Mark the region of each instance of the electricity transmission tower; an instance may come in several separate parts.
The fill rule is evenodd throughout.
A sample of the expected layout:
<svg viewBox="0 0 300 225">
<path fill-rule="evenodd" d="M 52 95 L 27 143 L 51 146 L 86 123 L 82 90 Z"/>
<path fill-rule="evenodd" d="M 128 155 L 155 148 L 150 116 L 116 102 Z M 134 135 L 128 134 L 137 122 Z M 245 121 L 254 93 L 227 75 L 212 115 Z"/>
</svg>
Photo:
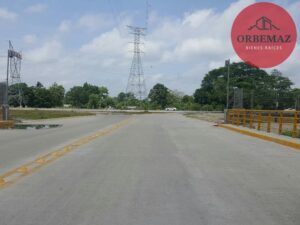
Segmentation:
<svg viewBox="0 0 300 225">
<path fill-rule="evenodd" d="M 6 82 L 1 84 L 0 93 L 0 94 L 4 96 L 0 96 L 1 98 L 2 108 L 3 120 L 8 120 L 9 118 L 9 85 L 16 84 L 20 84 L 21 82 L 21 75 L 20 77 L 21 66 L 22 54 L 14 50 L 14 49 L 12 44 L 10 40 L 9 43 L 7 55 L 7 65 Z M 20 85 L 18 85 L 18 93 L 15 94 L 17 95 L 19 100 L 19 104 L 21 105 L 22 101 L 21 95 L 22 96 Z"/>
<path fill-rule="evenodd" d="M 19 52 L 15 51 L 11 42 L 10 40 L 9 42 L 8 56 L 7 69 L 7 83 L 8 87 L 12 85 L 17 85 L 17 93 L 11 93 L 16 97 L 18 98 L 20 107 L 22 104 L 22 91 L 20 87 L 21 81 L 21 68 L 22 54 Z"/>
<path fill-rule="evenodd" d="M 141 36 L 145 36 L 145 34 L 146 28 L 130 26 L 128 26 L 130 33 L 134 35 L 134 43 L 133 41 L 134 47 L 134 53 L 133 57 L 129 76 L 126 91 L 128 93 L 132 93 L 137 99 L 142 100 L 146 98 L 146 87 L 143 70 L 141 55 L 142 52 L 140 48 L 141 42 Z"/>
</svg>

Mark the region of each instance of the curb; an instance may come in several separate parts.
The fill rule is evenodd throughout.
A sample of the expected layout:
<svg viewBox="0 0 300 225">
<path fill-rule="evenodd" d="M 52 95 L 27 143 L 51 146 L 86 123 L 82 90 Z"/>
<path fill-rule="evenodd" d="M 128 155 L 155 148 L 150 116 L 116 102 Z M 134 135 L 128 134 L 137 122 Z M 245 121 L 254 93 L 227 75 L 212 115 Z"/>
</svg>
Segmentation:
<svg viewBox="0 0 300 225">
<path fill-rule="evenodd" d="M 218 127 L 220 127 L 233 131 L 240 133 L 244 135 L 245 135 L 257 138 L 267 141 L 272 142 L 285 146 L 295 149 L 300 151 L 300 144 L 291 141 L 280 139 L 281 138 L 272 137 L 262 134 L 260 134 L 253 132 L 245 130 L 244 130 L 237 128 L 225 125 L 226 124 L 219 124 Z"/>
<path fill-rule="evenodd" d="M 13 126 L 15 122 L 12 120 L 4 121 L 0 120 L 0 128 L 9 128 L 13 127 Z"/>
</svg>

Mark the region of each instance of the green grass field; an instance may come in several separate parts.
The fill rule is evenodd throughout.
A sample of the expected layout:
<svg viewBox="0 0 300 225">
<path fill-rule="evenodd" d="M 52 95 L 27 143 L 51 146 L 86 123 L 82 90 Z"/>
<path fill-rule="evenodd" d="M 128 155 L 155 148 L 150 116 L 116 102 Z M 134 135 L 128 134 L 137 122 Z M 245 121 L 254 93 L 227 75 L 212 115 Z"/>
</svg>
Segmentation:
<svg viewBox="0 0 300 225">
<path fill-rule="evenodd" d="M 67 117 L 84 116 L 88 116 L 95 115 L 94 113 L 84 112 L 67 111 L 51 110 L 11 110 L 10 113 L 10 119 L 13 120 L 34 120 L 43 119 L 62 118 Z"/>
</svg>

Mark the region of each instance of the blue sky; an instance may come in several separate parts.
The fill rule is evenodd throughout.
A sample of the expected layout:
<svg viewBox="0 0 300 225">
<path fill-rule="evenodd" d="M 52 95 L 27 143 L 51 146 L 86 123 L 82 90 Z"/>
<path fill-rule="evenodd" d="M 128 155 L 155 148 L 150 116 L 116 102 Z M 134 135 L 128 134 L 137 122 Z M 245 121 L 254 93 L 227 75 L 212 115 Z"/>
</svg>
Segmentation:
<svg viewBox="0 0 300 225">
<path fill-rule="evenodd" d="M 22 72 L 22 80 L 32 85 L 39 81 L 48 86 L 55 82 L 63 84 L 67 88 L 87 82 L 108 86 L 113 96 L 125 90 L 131 61 L 130 42 L 132 38 L 126 29 L 126 25 L 136 25 L 145 26 L 146 1 L 140 0 L 74 0 L 70 1 L 48 0 L 1 0 L 0 5 L 0 72 L 0 79 L 4 79 L 5 67 L 5 60 L 4 55 L 8 38 L 12 40 L 15 48 L 21 50 L 24 56 Z M 223 65 L 224 59 L 229 58 L 233 61 L 239 61 L 232 48 L 230 40 L 230 31 L 233 20 L 237 13 L 245 7 L 257 1 L 253 0 L 241 0 L 237 1 L 225 0 L 212 0 L 208 1 L 192 0 L 149 0 L 149 29 L 144 41 L 144 47 L 145 54 L 143 58 L 146 81 L 148 90 L 157 82 L 163 83 L 171 89 L 176 89 L 191 95 L 200 85 L 202 78 L 209 70 Z M 298 75 L 300 53 L 298 46 L 289 60 L 278 67 L 299 86 L 300 82 Z M 279 1 L 273 1 L 286 8 L 293 16 L 299 28 L 300 8 L 300 1 L 290 0 L 283 0 Z"/>
</svg>

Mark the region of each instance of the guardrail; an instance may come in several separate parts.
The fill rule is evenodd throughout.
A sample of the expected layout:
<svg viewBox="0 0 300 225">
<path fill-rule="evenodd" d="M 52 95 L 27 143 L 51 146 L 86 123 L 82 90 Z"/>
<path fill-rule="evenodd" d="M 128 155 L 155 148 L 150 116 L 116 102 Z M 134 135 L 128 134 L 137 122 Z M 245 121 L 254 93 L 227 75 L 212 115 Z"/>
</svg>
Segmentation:
<svg viewBox="0 0 300 225">
<path fill-rule="evenodd" d="M 290 110 L 257 110 L 235 109 L 230 109 L 227 113 L 227 123 L 239 126 L 250 127 L 248 128 L 269 132 L 281 134 L 289 136 L 296 138 L 299 138 L 300 132 L 298 129 L 298 126 L 300 129 L 299 119 L 300 121 L 300 111 Z"/>
</svg>

